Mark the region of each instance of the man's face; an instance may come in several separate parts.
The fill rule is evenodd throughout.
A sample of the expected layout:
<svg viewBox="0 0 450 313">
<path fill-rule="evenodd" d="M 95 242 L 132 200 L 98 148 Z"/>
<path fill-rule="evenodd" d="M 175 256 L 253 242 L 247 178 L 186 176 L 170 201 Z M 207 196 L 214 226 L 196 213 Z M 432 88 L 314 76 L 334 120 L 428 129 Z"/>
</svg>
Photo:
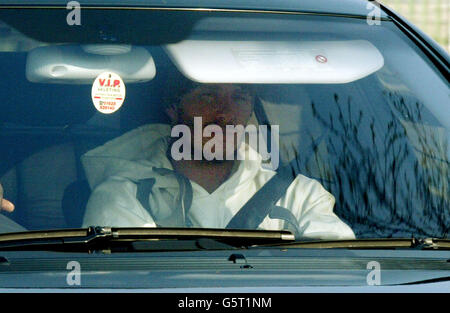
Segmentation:
<svg viewBox="0 0 450 313">
<path fill-rule="evenodd" d="M 227 138 L 226 125 L 241 125 L 246 126 L 253 110 L 253 97 L 248 91 L 237 85 L 227 84 L 204 84 L 194 89 L 182 97 L 176 114 L 168 114 L 172 117 L 172 122 L 185 125 L 191 129 L 191 133 L 194 134 L 194 117 L 202 117 L 203 128 L 209 125 L 217 125 L 222 129 L 223 139 L 223 146 L 226 150 L 226 142 Z M 202 147 L 211 138 L 203 137 L 202 142 Z M 239 142 L 240 138 L 236 138 L 235 143 Z"/>
<path fill-rule="evenodd" d="M 211 124 L 215 124 L 225 128 L 225 125 L 246 125 L 251 114 L 253 98 L 250 94 L 239 86 L 230 84 L 207 84 L 199 86 L 182 97 L 180 105 L 180 121 L 184 122 L 188 125 L 193 122 L 193 117 L 202 117 L 204 126 Z"/>
</svg>

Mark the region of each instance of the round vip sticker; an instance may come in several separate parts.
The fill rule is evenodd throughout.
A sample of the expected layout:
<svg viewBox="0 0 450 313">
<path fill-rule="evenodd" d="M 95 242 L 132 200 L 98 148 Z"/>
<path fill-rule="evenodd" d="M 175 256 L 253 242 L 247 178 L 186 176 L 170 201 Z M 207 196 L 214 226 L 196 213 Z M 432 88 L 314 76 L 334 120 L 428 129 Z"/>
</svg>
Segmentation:
<svg viewBox="0 0 450 313">
<path fill-rule="evenodd" d="M 114 113 L 121 107 L 124 101 L 125 97 L 125 86 L 120 76 L 114 73 L 110 72 L 104 72 L 97 77 L 94 82 L 92 86 L 91 94 L 94 105 L 99 112 L 106 114 Z"/>
</svg>

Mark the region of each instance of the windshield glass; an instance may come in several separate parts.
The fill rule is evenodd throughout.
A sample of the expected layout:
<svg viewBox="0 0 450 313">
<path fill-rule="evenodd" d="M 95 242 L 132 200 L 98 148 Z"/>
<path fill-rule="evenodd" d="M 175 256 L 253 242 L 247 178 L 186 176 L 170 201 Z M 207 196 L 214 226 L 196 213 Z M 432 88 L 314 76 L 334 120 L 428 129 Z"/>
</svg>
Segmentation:
<svg viewBox="0 0 450 313">
<path fill-rule="evenodd" d="M 16 9 L 0 10 L 0 138 L 0 180 L 3 191 L 3 209 L 0 215 L 0 232 L 87 227 L 91 226 L 146 227 L 249 228 L 271 230 L 291 229 L 299 238 L 328 239 L 411 237 L 448 238 L 450 225 L 449 183 L 450 130 L 449 83 L 415 44 L 390 21 L 384 20 L 378 25 L 370 25 L 362 18 L 307 15 L 198 11 L 85 9 L 77 16 L 65 9 Z"/>
</svg>

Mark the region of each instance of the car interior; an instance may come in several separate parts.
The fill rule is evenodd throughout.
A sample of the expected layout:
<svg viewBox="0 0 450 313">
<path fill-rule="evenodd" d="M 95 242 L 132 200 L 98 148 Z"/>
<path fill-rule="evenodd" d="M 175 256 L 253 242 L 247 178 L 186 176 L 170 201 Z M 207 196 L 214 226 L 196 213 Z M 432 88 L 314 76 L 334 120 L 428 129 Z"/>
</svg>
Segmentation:
<svg viewBox="0 0 450 313">
<path fill-rule="evenodd" d="M 316 179 L 336 197 L 335 213 L 350 225 L 358 236 L 376 237 L 397 236 L 414 233 L 426 235 L 448 233 L 448 213 L 430 212 L 436 207 L 445 207 L 449 200 L 449 186 L 445 179 L 438 178 L 424 189 L 418 178 L 425 180 L 446 164 L 445 135 L 438 139 L 434 149 L 423 151 L 420 140 L 424 134 L 439 134 L 443 126 L 406 88 L 402 94 L 396 93 L 395 81 L 387 81 L 393 74 L 380 62 L 366 62 L 370 70 L 359 77 L 352 72 L 346 73 L 350 82 L 338 81 L 324 83 L 310 82 L 301 83 L 307 76 L 299 76 L 296 82 L 270 83 L 259 81 L 253 123 L 273 125 L 281 122 L 280 137 L 280 156 L 283 163 L 291 162 L 297 173 Z M 148 81 L 127 84 L 126 102 L 115 114 L 100 114 L 92 105 L 90 84 L 48 83 L 44 81 L 31 82 L 27 76 L 27 52 L 0 52 L 0 68 L 7 68 L 0 80 L 0 143 L 2 147 L 0 178 L 6 198 L 16 204 L 16 210 L 8 216 L 29 230 L 68 228 L 80 228 L 90 191 L 80 159 L 84 153 L 130 130 L 147 123 L 167 123 L 161 100 L 169 71 L 179 71 L 189 77 L 201 80 L 213 76 L 215 71 L 196 71 L 186 59 L 175 57 L 196 46 L 164 48 L 160 46 L 146 46 L 155 63 L 156 76 Z M 394 188 L 399 188 L 392 199 L 389 195 Z M 248 61 L 250 56 L 243 54 L 241 58 Z M 371 220 L 371 229 L 367 229 L 367 220 Z M 227 72 L 225 63 L 223 73 L 225 80 Z M 422 211 L 415 209 L 422 206 Z"/>
<path fill-rule="evenodd" d="M 0 84 L 7 84 L 11 81 L 21 85 L 13 86 L 0 86 L 1 90 L 8 90 L 9 97 L 2 102 L 1 127 L 0 135 L 2 146 L 7 147 L 2 156 L 0 180 L 4 188 L 6 197 L 16 205 L 16 209 L 12 215 L 13 219 L 28 229 L 36 229 L 80 227 L 84 210 L 76 211 L 73 209 L 85 204 L 89 195 L 89 189 L 85 180 L 80 158 L 83 153 L 125 132 L 145 123 L 158 122 L 166 122 L 164 113 L 151 107 L 157 101 L 163 80 L 154 80 L 147 84 L 136 84 L 127 91 L 127 105 L 113 115 L 105 115 L 97 112 L 91 103 L 85 103 L 91 98 L 84 96 L 90 93 L 90 85 L 33 84 L 26 80 L 24 71 L 26 60 L 26 53 L 19 59 L 16 54 L 0 53 L 0 64 L 9 64 L 11 70 L 5 73 Z M 45 102 L 33 97 L 46 93 Z"/>
</svg>

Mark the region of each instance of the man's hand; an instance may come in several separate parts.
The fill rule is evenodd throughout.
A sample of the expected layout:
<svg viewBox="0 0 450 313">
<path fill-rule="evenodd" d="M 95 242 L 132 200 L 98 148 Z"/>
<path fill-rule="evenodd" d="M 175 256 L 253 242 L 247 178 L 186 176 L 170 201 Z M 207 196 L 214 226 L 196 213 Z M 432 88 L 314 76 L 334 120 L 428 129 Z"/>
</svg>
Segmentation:
<svg viewBox="0 0 450 313">
<path fill-rule="evenodd" d="M 3 188 L 1 184 L 0 185 L 0 211 L 13 212 L 15 208 L 14 204 L 9 201 L 5 199 L 3 199 Z"/>
</svg>

